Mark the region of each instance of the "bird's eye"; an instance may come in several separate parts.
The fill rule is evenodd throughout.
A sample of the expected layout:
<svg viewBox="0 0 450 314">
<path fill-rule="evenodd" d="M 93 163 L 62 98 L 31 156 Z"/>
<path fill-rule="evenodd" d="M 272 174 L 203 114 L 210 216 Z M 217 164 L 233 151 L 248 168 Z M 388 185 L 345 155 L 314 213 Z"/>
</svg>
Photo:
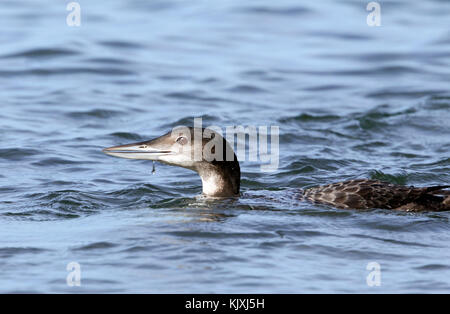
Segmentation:
<svg viewBox="0 0 450 314">
<path fill-rule="evenodd" d="M 187 138 L 183 136 L 181 136 L 177 138 L 176 142 L 181 145 L 185 145 L 187 142 Z"/>
</svg>

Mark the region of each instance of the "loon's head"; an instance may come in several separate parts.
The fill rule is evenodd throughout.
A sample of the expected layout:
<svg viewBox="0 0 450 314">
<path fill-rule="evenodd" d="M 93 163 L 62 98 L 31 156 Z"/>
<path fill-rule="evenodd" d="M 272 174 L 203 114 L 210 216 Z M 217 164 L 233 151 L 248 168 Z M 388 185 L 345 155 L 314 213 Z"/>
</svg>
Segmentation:
<svg viewBox="0 0 450 314">
<path fill-rule="evenodd" d="M 214 197 L 224 197 L 235 196 L 239 194 L 240 184 L 240 167 L 236 156 L 232 148 L 226 140 L 218 133 L 210 129 L 187 127 L 177 127 L 170 132 L 152 140 L 106 148 L 102 151 L 109 155 L 122 158 L 152 160 L 175 166 L 186 168 L 197 172 L 200 176 L 202 180 L 203 194 Z"/>
</svg>

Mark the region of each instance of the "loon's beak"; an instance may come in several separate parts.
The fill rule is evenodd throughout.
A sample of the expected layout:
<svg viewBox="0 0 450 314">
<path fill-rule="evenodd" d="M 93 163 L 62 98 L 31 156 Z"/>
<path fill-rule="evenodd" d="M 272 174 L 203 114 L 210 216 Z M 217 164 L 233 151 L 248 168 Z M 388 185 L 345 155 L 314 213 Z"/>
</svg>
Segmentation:
<svg viewBox="0 0 450 314">
<path fill-rule="evenodd" d="M 176 153 L 172 151 L 155 147 L 160 145 L 153 145 L 155 141 L 154 140 L 144 142 L 134 143 L 119 146 L 115 146 L 103 149 L 104 153 L 112 156 L 131 159 L 140 159 L 157 161 L 161 156 L 172 155 Z"/>
</svg>

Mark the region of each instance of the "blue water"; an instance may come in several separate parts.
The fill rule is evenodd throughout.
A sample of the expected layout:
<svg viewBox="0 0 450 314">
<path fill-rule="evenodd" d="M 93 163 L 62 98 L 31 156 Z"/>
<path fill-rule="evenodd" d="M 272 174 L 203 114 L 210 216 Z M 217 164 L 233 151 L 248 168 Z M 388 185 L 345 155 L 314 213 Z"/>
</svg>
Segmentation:
<svg viewBox="0 0 450 314">
<path fill-rule="evenodd" d="M 63 293 L 92 292 L 210 293 L 401 292 L 450 292 L 450 213 L 402 213 L 383 210 L 343 210 L 297 201 L 293 195 L 298 188 L 353 178 L 377 178 L 401 184 L 423 186 L 450 183 L 450 3 L 446 1 L 381 1 L 381 27 L 368 27 L 366 1 L 217 1 L 145 0 L 81 1 L 81 27 L 66 26 L 66 1 L 3 1 L 0 8 L 0 292 L 44 292 Z M 185 169 L 159 165 L 152 176 L 152 163 L 108 157 L 100 151 L 104 147 L 154 138 L 181 124 L 192 125 L 194 117 L 201 117 L 206 125 L 275 125 L 280 127 L 280 166 L 274 173 L 262 173 L 258 163 L 242 161 L 242 195 L 239 199 L 211 200 L 200 199 L 201 185 L 198 175 Z M 67 286 L 67 266 L 71 261 L 81 265 L 81 286 Z M 369 286 L 366 281 L 370 261 L 381 266 L 381 286 Z"/>
</svg>

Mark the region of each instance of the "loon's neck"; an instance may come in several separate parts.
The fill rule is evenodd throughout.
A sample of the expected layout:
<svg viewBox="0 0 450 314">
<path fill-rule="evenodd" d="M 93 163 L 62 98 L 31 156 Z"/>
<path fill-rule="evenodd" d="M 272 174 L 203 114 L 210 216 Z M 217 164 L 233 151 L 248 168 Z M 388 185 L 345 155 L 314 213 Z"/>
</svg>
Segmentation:
<svg viewBox="0 0 450 314">
<path fill-rule="evenodd" d="M 209 162 L 203 161 L 195 168 L 202 180 L 203 195 L 214 197 L 227 197 L 239 195 L 240 185 L 240 170 L 239 163 L 235 157 L 235 161 L 217 161 Z"/>
</svg>

